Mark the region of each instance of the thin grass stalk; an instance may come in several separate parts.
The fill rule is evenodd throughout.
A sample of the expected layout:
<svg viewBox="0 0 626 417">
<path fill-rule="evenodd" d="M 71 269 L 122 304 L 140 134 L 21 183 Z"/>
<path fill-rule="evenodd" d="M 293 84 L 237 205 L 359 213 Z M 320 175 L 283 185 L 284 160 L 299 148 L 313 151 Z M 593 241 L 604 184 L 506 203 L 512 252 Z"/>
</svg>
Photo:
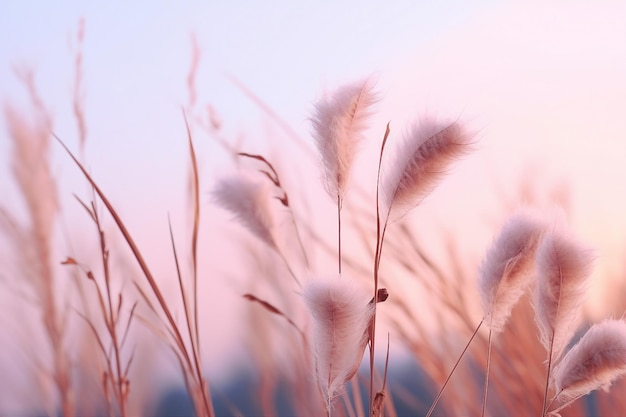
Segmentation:
<svg viewBox="0 0 626 417">
<path fill-rule="evenodd" d="M 430 417 L 432 414 L 442 395 L 451 378 L 463 357 L 477 334 L 483 323 L 484 319 L 483 318 L 478 325 L 455 363 L 452 369 L 448 375 L 429 410 L 426 415 L 426 417 Z"/>
<path fill-rule="evenodd" d="M 383 378 L 383 382 L 382 389 L 376 394 L 373 405 L 374 404 L 373 408 L 371 412 L 372 417 L 381 417 L 383 416 L 385 397 L 386 397 L 385 390 L 386 392 L 387 379 L 389 360 L 390 338 L 389 333 L 387 335 L 387 346 Z"/>
<path fill-rule="evenodd" d="M 384 150 L 390 131 L 390 122 L 387 124 L 381 146 L 377 176 L 376 195 L 376 221 L 377 225 L 376 234 L 377 239 L 374 260 L 374 300 L 377 300 L 380 258 L 382 251 L 383 240 L 387 222 L 385 222 L 385 226 L 381 234 L 380 207 L 380 200 L 379 196 L 380 188 L 380 175 Z M 375 332 L 376 326 L 377 302 L 374 302 L 372 321 L 370 335 L 370 346 L 369 350 L 370 356 L 370 360 L 369 409 L 370 414 L 373 410 L 374 394 L 373 386 L 374 382 L 374 366 L 375 344 Z"/>
<path fill-rule="evenodd" d="M 191 169 L 192 179 L 193 212 L 192 245 L 192 266 L 193 288 L 194 329 L 196 350 L 200 351 L 198 308 L 198 297 L 197 260 L 197 255 L 198 237 L 200 217 L 199 202 L 199 179 L 197 161 L 190 128 L 187 117 L 183 110 L 183 115 L 187 132 L 190 158 L 192 170 Z M 195 52 L 198 49 L 196 40 L 193 36 Z M 192 74 L 189 78 L 193 79 Z M 194 68 L 197 63 L 195 62 Z"/>
<path fill-rule="evenodd" d="M 117 325 L 117 319 L 114 314 L 113 304 L 111 294 L 110 278 L 109 259 L 109 252 L 106 243 L 104 232 L 102 229 L 99 217 L 94 202 L 92 202 L 93 213 L 99 236 L 99 241 L 103 270 L 108 308 L 108 319 L 105 315 L 105 320 L 111 339 L 112 348 L 114 353 L 115 369 L 117 378 L 112 381 L 116 389 L 116 395 L 120 409 L 121 416 L 126 417 L 126 396 L 124 390 L 124 376 L 122 372 L 120 353 L 120 346 L 118 342 Z M 111 378 L 116 378 L 113 374 Z M 103 310 L 103 314 L 107 313 Z"/>
<path fill-rule="evenodd" d="M 199 211 L 199 179 L 197 167 L 197 162 L 190 127 L 185 113 L 183 109 L 183 116 L 185 123 L 188 139 L 189 150 L 192 168 L 191 173 L 193 212 L 194 218 L 192 232 L 192 268 L 193 288 L 192 292 L 193 296 L 193 318 L 192 318 L 184 287 L 170 219 L 168 217 L 168 224 L 177 273 L 179 285 L 185 311 L 185 317 L 191 345 L 195 368 L 196 377 L 199 382 L 199 388 L 201 392 L 201 399 L 210 415 L 214 414 L 209 388 L 202 374 L 201 361 L 199 357 L 200 346 L 199 335 L 198 304 L 197 298 L 198 294 L 197 283 L 197 247 L 199 223 L 200 216 Z M 194 396 L 194 400 L 198 402 L 197 391 Z M 200 404 L 196 404 L 196 409 L 200 409 Z"/>
<path fill-rule="evenodd" d="M 547 407 L 547 401 L 550 382 L 550 376 L 552 368 L 554 339 L 555 331 L 553 333 L 550 344 L 549 355 L 548 360 L 546 380 L 545 384 L 543 400 L 541 412 L 541 416 L 544 417 L 546 413 Z"/>
<path fill-rule="evenodd" d="M 185 320 L 191 343 L 192 353 L 194 361 L 196 376 L 202 385 L 203 379 L 202 374 L 197 370 L 200 370 L 198 354 L 195 343 L 193 341 L 193 336 L 191 311 L 183 283 L 182 276 L 173 233 L 170 220 L 168 217 L 168 223 L 170 236 L 178 281 L 179 287 L 181 293 L 185 315 Z M 200 408 L 201 404 L 195 404 L 197 410 Z M 197 396 L 194 396 L 194 401 L 198 401 Z"/>
<path fill-rule="evenodd" d="M 492 330 L 490 327 L 488 337 L 488 342 L 487 361 L 485 375 L 484 391 L 483 400 L 482 411 L 481 416 L 483 417 L 485 416 L 488 394 L 489 381 L 490 365 L 491 361 L 492 339 Z"/>
</svg>

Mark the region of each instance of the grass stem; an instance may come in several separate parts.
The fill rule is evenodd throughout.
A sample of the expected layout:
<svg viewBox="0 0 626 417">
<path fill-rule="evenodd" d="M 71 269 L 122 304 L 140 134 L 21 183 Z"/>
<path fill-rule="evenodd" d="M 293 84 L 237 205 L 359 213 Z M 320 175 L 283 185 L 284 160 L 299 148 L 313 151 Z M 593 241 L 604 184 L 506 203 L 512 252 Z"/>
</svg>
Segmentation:
<svg viewBox="0 0 626 417">
<path fill-rule="evenodd" d="M 473 333 L 471 337 L 465 346 L 459 357 L 453 367 L 440 390 L 437 395 L 425 417 L 429 417 L 431 416 L 443 393 L 451 378 L 459 364 L 478 332 L 484 321 L 484 319 L 480 321 L 480 322 Z"/>
</svg>

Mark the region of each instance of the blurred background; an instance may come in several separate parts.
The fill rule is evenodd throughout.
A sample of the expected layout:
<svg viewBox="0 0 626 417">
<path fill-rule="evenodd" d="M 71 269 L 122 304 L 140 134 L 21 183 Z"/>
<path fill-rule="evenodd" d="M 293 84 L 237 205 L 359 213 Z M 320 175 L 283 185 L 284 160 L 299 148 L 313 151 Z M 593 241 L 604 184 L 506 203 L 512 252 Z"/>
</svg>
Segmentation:
<svg viewBox="0 0 626 417">
<path fill-rule="evenodd" d="M 214 204 L 210 193 L 218 178 L 242 166 L 232 149 L 264 155 L 275 166 L 288 193 L 316 274 L 333 274 L 336 229 L 333 204 L 324 194 L 309 121 L 316 99 L 347 82 L 374 76 L 380 99 L 356 164 L 347 209 L 346 254 L 354 259 L 348 270 L 367 281 L 371 262 L 367 252 L 375 242 L 373 217 L 376 167 L 385 123 L 390 122 L 392 144 L 422 115 L 462 120 L 476 136 L 475 151 L 461 160 L 437 190 L 394 231 L 399 237 L 407 227 L 419 239 L 421 248 L 443 266 L 451 288 L 462 287 L 468 300 L 463 318 L 474 324 L 481 318 L 475 288 L 476 268 L 503 219 L 516 207 L 529 204 L 556 221 L 564 220 L 598 256 L 583 319 L 588 322 L 623 314 L 626 243 L 626 128 L 622 120 L 626 102 L 626 5 L 622 3 L 450 1 L 427 4 L 404 2 L 222 2 L 3 2 L 0 6 L 0 93 L 4 110 L 0 123 L 0 202 L 3 219 L 0 239 L 0 416 L 54 414 L 61 404 L 51 373 L 57 362 L 41 302 L 41 286 L 27 283 L 42 270 L 29 271 L 43 251 L 27 239 L 47 240 L 54 308 L 65 332 L 57 349 L 67 353 L 67 370 L 93 394 L 93 413 L 102 413 L 102 357 L 92 333 L 106 329 L 96 313 L 94 288 L 85 271 L 92 270 L 102 285 L 103 274 L 97 229 L 75 196 L 87 203 L 93 196 L 87 181 L 58 143 L 49 137 L 49 182 L 34 179 L 26 189 L 24 177 L 39 171 L 42 161 L 27 157 L 19 144 L 27 125 L 52 130 L 81 160 L 128 227 L 179 321 L 183 314 L 168 226 L 168 217 L 189 279 L 191 223 L 190 164 L 184 111 L 189 120 L 198 162 L 201 216 L 198 259 L 198 304 L 202 368 L 218 400 L 252 416 L 262 388 L 279 391 L 280 381 L 298 376 L 290 361 L 298 362 L 297 348 L 281 339 L 290 327 L 240 296 L 250 292 L 273 302 L 299 323 L 304 321 L 295 289 L 280 261 Z M 124 294 L 123 315 L 127 318 L 135 301 L 139 302 L 123 356 L 126 362 L 136 351 L 129 373 L 132 411 L 164 416 L 171 389 L 185 389 L 176 358 L 148 322 L 154 321 L 134 283 L 146 285 L 135 259 L 103 205 L 98 206 L 110 250 L 113 294 Z M 379 333 L 391 335 L 392 364 L 413 363 L 416 374 L 424 370 L 417 353 L 429 346 L 433 357 L 451 351 L 440 366 L 448 370 L 467 330 L 461 320 L 435 318 L 446 304 L 427 306 L 428 288 L 407 278 L 413 273 L 398 266 L 405 241 L 398 237 L 398 250 L 391 250 L 383 279 L 392 294 Z M 232 398 L 229 388 L 237 378 L 250 379 L 250 398 Z M 432 342 L 442 328 L 459 328 L 458 341 Z M 414 413 L 424 411 L 410 399 L 422 395 L 408 389 L 398 395 Z M 275 386 L 258 376 L 259 369 L 273 369 L 275 382 Z M 44 237 L 33 232 L 42 221 L 51 228 Z M 76 282 L 82 282 L 88 303 L 82 302 Z M 34 209 L 37 199 L 47 199 L 40 213 Z M 403 294 L 397 306 L 393 305 L 394 290 Z M 61 265 L 69 256 L 81 265 Z M 436 380 L 432 370 L 420 381 Z"/>
</svg>

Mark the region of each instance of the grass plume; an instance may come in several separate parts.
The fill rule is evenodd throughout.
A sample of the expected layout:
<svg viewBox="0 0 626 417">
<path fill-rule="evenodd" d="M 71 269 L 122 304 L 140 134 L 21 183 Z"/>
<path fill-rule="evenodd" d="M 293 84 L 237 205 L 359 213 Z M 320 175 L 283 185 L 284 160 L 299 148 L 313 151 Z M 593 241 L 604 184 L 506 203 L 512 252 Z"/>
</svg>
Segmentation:
<svg viewBox="0 0 626 417">
<path fill-rule="evenodd" d="M 316 105 L 312 120 L 315 142 L 319 150 L 322 160 L 326 189 L 331 198 L 342 200 L 345 193 L 350 171 L 359 142 L 363 140 L 363 134 L 367 126 L 367 121 L 372 111 L 372 107 L 377 100 L 376 96 L 373 91 L 373 82 L 370 78 L 365 80 L 346 85 L 338 89 L 331 95 L 320 100 Z"/>
<path fill-rule="evenodd" d="M 535 253 L 543 231 L 543 226 L 537 221 L 523 214 L 518 213 L 507 220 L 495 241 L 486 254 L 480 270 L 478 283 L 485 317 L 485 324 L 496 333 L 502 332 L 514 306 L 531 283 L 534 273 L 534 265 Z"/>
<path fill-rule="evenodd" d="M 607 391 L 614 381 L 626 374 L 626 323 L 622 320 L 606 320 L 592 326 L 582 337 L 564 356 L 554 370 L 553 377 L 556 394 L 555 398 L 561 405 L 555 412 L 563 408 L 575 400 L 593 391 L 601 388 Z"/>
<path fill-rule="evenodd" d="M 397 148 L 393 162 L 389 168 L 382 184 L 383 198 L 389 216 L 395 219 L 402 218 L 409 210 L 418 205 L 432 191 L 443 176 L 452 162 L 460 156 L 468 152 L 471 137 L 462 126 L 460 122 L 456 121 L 446 124 L 428 118 L 424 118 L 414 125 L 404 140 Z"/>
<path fill-rule="evenodd" d="M 528 287 L 533 276 L 535 252 L 543 232 L 543 226 L 533 219 L 518 212 L 506 222 L 497 238 L 485 256 L 479 275 L 479 286 L 484 314 L 484 322 L 489 329 L 482 416 L 486 413 L 493 334 L 502 332 L 514 306 Z"/>
<path fill-rule="evenodd" d="M 354 281 L 331 279 L 310 280 L 304 288 L 303 296 L 305 303 L 311 314 L 313 325 L 313 347 L 316 377 L 327 407 L 327 415 L 331 415 L 333 400 L 342 393 L 344 386 L 354 375 L 358 369 L 365 348 L 368 340 L 367 333 L 373 311 L 373 303 L 368 303 L 368 296 Z"/>
<path fill-rule="evenodd" d="M 557 364 L 563 351 L 574 332 L 574 323 L 583 299 L 586 287 L 586 281 L 590 274 L 593 260 L 591 252 L 569 237 L 559 232 L 553 231 L 545 236 L 538 247 L 536 260 L 538 279 L 535 295 L 536 318 L 541 342 L 548 354 L 547 360 L 548 364 L 542 413 L 544 416 L 552 367 Z"/>
<path fill-rule="evenodd" d="M 367 126 L 367 120 L 371 114 L 372 106 L 378 100 L 373 92 L 373 82 L 370 78 L 365 80 L 341 87 L 330 96 L 323 99 L 317 103 L 312 121 L 315 141 L 321 156 L 323 166 L 325 187 L 329 195 L 335 200 L 337 205 L 338 239 L 338 271 L 340 275 L 342 271 L 341 236 L 341 210 L 351 168 L 358 144 L 363 140 L 363 133 Z"/>
</svg>

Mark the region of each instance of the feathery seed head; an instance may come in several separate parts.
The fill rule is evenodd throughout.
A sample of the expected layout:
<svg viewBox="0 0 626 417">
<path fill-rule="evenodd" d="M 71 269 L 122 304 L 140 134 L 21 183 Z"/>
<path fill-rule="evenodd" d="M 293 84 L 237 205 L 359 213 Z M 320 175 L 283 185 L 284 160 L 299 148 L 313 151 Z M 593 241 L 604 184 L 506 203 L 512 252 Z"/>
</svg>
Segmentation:
<svg viewBox="0 0 626 417">
<path fill-rule="evenodd" d="M 368 302 L 370 295 L 351 279 L 321 279 L 310 281 L 304 288 L 303 297 L 312 317 L 314 333 L 312 343 L 314 357 L 316 377 L 330 411 L 332 400 L 342 393 L 344 386 L 354 375 L 358 369 L 368 340 L 368 330 L 373 314 L 374 304 Z"/>
<path fill-rule="evenodd" d="M 496 332 L 501 332 L 510 315 L 513 308 L 530 283 L 534 270 L 534 256 L 543 231 L 543 225 L 539 222 L 522 213 L 518 213 L 510 218 L 504 225 L 499 235 L 487 253 L 480 270 L 479 285 L 484 312 L 486 325 Z"/>
<path fill-rule="evenodd" d="M 259 182 L 251 179 L 246 176 L 239 174 L 220 180 L 217 185 L 212 194 L 215 200 L 219 205 L 233 213 L 237 219 L 252 233 L 272 248 L 276 250 L 276 241 L 274 237 L 274 230 L 275 222 L 273 213 L 269 203 L 272 201 L 272 192 L 270 186 L 265 182 Z"/>
<path fill-rule="evenodd" d="M 358 143 L 362 140 L 363 133 L 367 127 L 367 122 L 377 98 L 373 91 L 373 82 L 370 78 L 366 80 L 347 85 L 337 90 L 334 94 L 319 101 L 315 107 L 315 113 L 311 120 L 313 125 L 315 141 L 320 153 L 323 164 L 326 190 L 333 199 L 339 198 L 343 199 L 351 167 Z"/>
<path fill-rule="evenodd" d="M 555 369 L 553 375 L 553 379 L 559 402 L 564 403 L 587 394 L 594 390 L 601 388 L 608 390 L 612 382 L 626 374 L 626 323 L 621 320 L 607 320 L 592 326 L 576 345 L 569 350 Z"/>
<path fill-rule="evenodd" d="M 552 343 L 553 359 L 558 359 L 571 337 L 574 331 L 575 320 L 583 300 L 587 279 L 591 273 L 593 257 L 591 251 L 587 249 L 571 238 L 554 231 L 544 236 L 537 250 L 536 262 L 538 279 L 535 295 L 535 302 L 536 318 L 540 333 L 540 340 L 548 352 Z"/>
<path fill-rule="evenodd" d="M 389 214 L 393 220 L 399 219 L 420 203 L 435 187 L 453 161 L 470 150 L 470 136 L 458 121 L 446 124 L 425 118 L 413 126 L 409 134 L 398 147 L 394 162 L 383 181 L 382 196 Z"/>
</svg>

